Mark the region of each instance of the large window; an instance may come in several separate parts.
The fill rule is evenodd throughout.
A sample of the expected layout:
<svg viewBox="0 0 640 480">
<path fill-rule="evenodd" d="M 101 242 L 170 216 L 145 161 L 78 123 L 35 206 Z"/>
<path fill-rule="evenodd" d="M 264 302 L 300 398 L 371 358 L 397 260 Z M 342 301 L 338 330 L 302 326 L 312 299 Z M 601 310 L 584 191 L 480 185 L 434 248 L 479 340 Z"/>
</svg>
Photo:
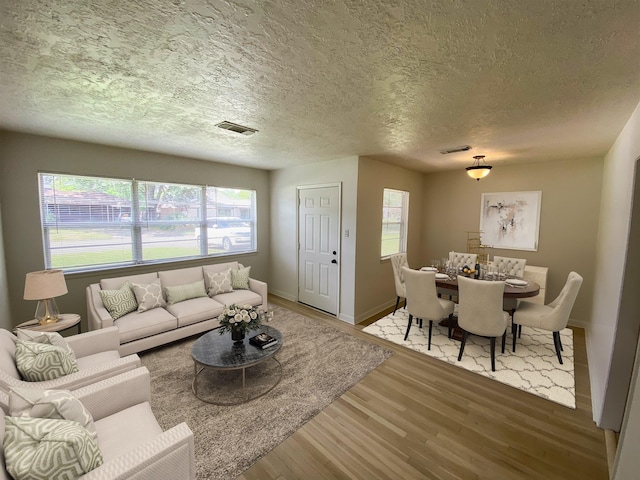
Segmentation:
<svg viewBox="0 0 640 480">
<path fill-rule="evenodd" d="M 117 179 L 43 173 L 39 175 L 42 228 L 46 268 L 58 268 L 68 271 L 90 270 L 118 266 L 251 251 L 256 251 L 255 191 L 205 186 L 150 182 L 128 179 Z"/>
<path fill-rule="evenodd" d="M 390 189 L 385 188 L 383 194 L 382 224 L 381 247 L 381 257 L 386 258 L 394 254 L 406 252 L 407 238 L 407 231 L 408 227 L 407 223 L 409 202 L 409 192 Z"/>
</svg>

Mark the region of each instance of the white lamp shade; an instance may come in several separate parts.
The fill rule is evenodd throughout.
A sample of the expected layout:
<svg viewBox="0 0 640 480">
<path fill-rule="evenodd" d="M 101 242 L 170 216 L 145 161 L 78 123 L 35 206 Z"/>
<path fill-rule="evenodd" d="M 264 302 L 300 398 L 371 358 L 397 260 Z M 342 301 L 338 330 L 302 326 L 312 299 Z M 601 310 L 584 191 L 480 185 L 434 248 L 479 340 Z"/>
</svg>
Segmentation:
<svg viewBox="0 0 640 480">
<path fill-rule="evenodd" d="M 45 270 L 35 272 L 27 273 L 25 282 L 24 297 L 25 300 L 40 300 L 54 298 L 68 293 L 63 271 L 61 270 Z"/>
</svg>

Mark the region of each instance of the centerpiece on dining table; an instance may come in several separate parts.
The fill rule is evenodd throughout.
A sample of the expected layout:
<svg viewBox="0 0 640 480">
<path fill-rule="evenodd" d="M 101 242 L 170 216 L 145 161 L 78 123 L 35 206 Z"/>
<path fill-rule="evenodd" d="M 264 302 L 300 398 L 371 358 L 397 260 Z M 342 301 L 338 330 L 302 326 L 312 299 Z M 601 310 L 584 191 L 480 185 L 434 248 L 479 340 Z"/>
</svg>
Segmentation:
<svg viewBox="0 0 640 480">
<path fill-rule="evenodd" d="M 231 338 L 235 343 L 239 343 L 243 342 L 247 331 L 260 328 L 260 315 L 254 306 L 246 304 L 235 304 L 230 306 L 226 306 L 223 312 L 219 315 L 218 319 L 220 323 L 219 333 L 222 335 L 226 332 L 231 332 Z"/>
</svg>

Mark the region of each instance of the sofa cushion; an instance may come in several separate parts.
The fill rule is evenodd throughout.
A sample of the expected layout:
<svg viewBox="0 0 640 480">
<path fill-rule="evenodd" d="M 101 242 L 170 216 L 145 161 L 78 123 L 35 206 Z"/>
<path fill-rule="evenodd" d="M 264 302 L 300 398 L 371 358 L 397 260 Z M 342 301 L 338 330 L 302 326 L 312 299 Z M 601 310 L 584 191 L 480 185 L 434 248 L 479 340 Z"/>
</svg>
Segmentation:
<svg viewBox="0 0 640 480">
<path fill-rule="evenodd" d="M 97 443 L 81 425 L 76 422 L 67 420 L 20 417 L 5 417 L 4 449 L 6 469 L 14 479 L 47 480 L 58 478 L 77 478 L 103 464 L 103 458 Z"/>
<path fill-rule="evenodd" d="M 141 445 L 163 433 L 153 413 L 149 404 L 145 402 L 125 409 L 95 422 L 100 447 L 105 461 L 109 462 L 114 459 L 133 450 L 136 446 Z"/>
<path fill-rule="evenodd" d="M 165 307 L 166 303 L 162 292 L 162 288 L 159 278 L 148 284 L 131 283 L 132 287 L 138 306 L 138 312 L 143 312 L 154 308 Z"/>
<path fill-rule="evenodd" d="M 16 365 L 18 370 L 26 381 L 41 381 L 52 380 L 70 374 L 78 372 L 76 360 L 63 348 L 56 346 L 23 340 L 17 340 L 16 347 Z"/>
<path fill-rule="evenodd" d="M 17 337 L 9 331 L 5 329 L 0 329 L 0 370 L 17 379 L 22 379 L 16 365 L 15 356 Z"/>
<path fill-rule="evenodd" d="M 17 329 L 17 338 L 21 340 L 26 340 L 51 345 L 58 346 L 68 351 L 69 354 L 75 358 L 75 353 L 60 334 L 56 332 L 43 332 L 25 329 Z"/>
<path fill-rule="evenodd" d="M 234 291 L 227 293 L 216 295 L 212 298 L 216 301 L 226 306 L 229 306 L 235 304 L 249 304 L 255 306 L 261 305 L 263 302 L 262 296 L 250 290 L 234 290 Z"/>
<path fill-rule="evenodd" d="M 241 289 L 249 289 L 249 282 L 250 272 L 251 266 L 231 271 L 231 285 L 234 290 Z"/>
<path fill-rule="evenodd" d="M 208 295 L 211 297 L 218 294 L 231 292 L 233 289 L 231 285 L 231 269 L 226 269 L 225 271 L 217 273 L 213 273 L 209 272 L 206 273 L 208 286 L 207 291 Z"/>
<path fill-rule="evenodd" d="M 10 390 L 9 399 L 9 415 L 15 417 L 47 418 L 54 419 L 64 419 L 77 422 L 83 426 L 95 440 L 97 438 L 93 418 L 90 413 L 84 406 L 70 391 L 62 390 L 43 390 L 27 388 L 14 388 Z"/>
<path fill-rule="evenodd" d="M 158 276 L 160 279 L 163 287 L 177 286 L 194 283 L 199 280 L 203 280 L 204 278 L 202 267 L 192 267 L 180 269 L 163 271 L 158 272 Z"/>
<path fill-rule="evenodd" d="M 138 307 L 135 296 L 132 291 L 130 283 L 127 281 L 117 290 L 101 290 L 99 293 L 105 307 L 113 319 L 116 320 L 122 316 L 133 311 Z"/>
<path fill-rule="evenodd" d="M 148 284 L 159 278 L 156 272 L 149 273 L 127 276 L 103 279 L 100 280 L 100 285 L 101 289 L 106 290 L 115 290 L 119 289 L 123 286 L 125 282 L 143 284 Z"/>
<path fill-rule="evenodd" d="M 206 296 L 192 299 L 167 306 L 168 311 L 177 318 L 178 323 L 178 327 L 181 327 L 202 321 L 217 317 L 222 312 L 224 305 Z"/>
<path fill-rule="evenodd" d="M 123 344 L 131 341 L 150 336 L 177 328 L 177 319 L 166 310 L 162 308 L 158 308 L 140 313 L 136 312 L 130 313 L 118 319 L 113 323 L 119 328 L 120 336 L 120 343 Z"/>
<path fill-rule="evenodd" d="M 169 286 L 165 287 L 165 291 L 168 305 L 172 305 L 187 300 L 200 297 L 206 297 L 207 295 L 205 288 L 204 281 L 202 279 L 195 282 L 188 284 L 173 286 Z"/>
</svg>

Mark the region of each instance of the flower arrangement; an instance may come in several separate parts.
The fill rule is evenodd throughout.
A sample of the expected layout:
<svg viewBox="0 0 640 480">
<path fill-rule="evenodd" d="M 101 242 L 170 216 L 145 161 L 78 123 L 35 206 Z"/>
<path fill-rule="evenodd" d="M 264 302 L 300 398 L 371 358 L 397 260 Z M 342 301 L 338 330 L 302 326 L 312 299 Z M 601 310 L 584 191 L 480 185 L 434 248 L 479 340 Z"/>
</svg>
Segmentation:
<svg viewBox="0 0 640 480">
<path fill-rule="evenodd" d="M 244 334 L 249 330 L 254 330 L 260 327 L 260 319 L 256 308 L 250 305 L 239 304 L 235 304 L 225 308 L 225 310 L 219 315 L 218 319 L 220 323 L 220 327 L 219 332 L 221 335 L 228 331 L 233 333 L 236 332 Z"/>
</svg>

